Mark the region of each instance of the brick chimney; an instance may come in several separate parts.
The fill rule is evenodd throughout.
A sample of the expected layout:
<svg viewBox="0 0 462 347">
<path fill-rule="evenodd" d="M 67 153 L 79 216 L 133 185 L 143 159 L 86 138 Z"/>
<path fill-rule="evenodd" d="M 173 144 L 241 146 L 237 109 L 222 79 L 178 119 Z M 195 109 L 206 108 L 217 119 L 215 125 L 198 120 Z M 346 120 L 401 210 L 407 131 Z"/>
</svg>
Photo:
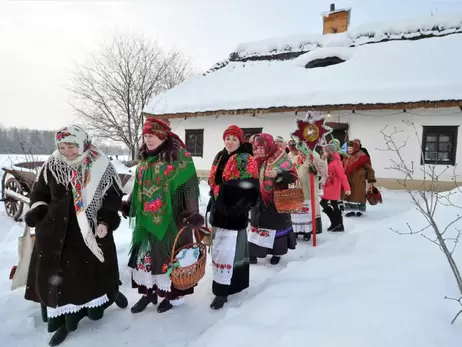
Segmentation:
<svg viewBox="0 0 462 347">
<path fill-rule="evenodd" d="M 322 13 L 323 19 L 323 34 L 341 33 L 347 31 L 350 23 L 351 9 L 349 8 L 336 10 L 333 2 L 330 6 L 330 11 Z"/>
</svg>

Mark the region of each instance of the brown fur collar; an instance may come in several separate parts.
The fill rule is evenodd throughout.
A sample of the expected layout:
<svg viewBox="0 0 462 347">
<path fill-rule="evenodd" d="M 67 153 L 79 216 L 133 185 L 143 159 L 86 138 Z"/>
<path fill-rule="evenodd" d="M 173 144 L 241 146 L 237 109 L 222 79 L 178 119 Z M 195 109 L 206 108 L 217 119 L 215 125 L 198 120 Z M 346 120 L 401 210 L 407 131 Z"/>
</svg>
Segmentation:
<svg viewBox="0 0 462 347">
<path fill-rule="evenodd" d="M 161 161 L 171 163 L 178 160 L 180 150 L 183 148 L 180 142 L 176 138 L 169 136 L 159 147 L 152 151 L 147 150 L 147 148 L 145 144 L 142 145 L 139 152 L 139 160 L 145 160 L 152 156 L 159 155 L 159 158 Z"/>
</svg>

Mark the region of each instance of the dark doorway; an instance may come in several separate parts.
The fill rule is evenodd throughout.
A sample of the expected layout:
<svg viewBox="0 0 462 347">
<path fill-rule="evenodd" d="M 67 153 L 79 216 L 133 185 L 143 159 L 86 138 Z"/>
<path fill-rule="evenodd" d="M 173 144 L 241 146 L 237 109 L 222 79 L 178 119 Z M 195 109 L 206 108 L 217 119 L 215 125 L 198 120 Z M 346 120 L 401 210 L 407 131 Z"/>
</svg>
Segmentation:
<svg viewBox="0 0 462 347">
<path fill-rule="evenodd" d="M 330 122 L 326 122 L 326 125 L 333 129 L 332 133 L 331 134 L 334 138 L 339 140 L 341 144 L 342 145 L 349 140 L 348 138 L 348 134 L 349 124 L 345 123 Z"/>
</svg>

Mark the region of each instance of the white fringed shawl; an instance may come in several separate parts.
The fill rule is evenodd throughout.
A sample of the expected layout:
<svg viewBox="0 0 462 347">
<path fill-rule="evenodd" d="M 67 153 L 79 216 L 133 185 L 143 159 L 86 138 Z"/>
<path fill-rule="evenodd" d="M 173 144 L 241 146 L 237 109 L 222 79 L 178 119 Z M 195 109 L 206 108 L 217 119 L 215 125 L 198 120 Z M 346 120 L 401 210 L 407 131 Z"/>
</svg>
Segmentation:
<svg viewBox="0 0 462 347">
<path fill-rule="evenodd" d="M 51 173 L 58 184 L 61 184 L 72 189 L 73 201 L 79 227 L 85 243 L 94 255 L 102 262 L 104 262 L 104 255 L 97 242 L 95 237 L 94 230 L 97 224 L 97 214 L 102 205 L 105 194 L 112 185 L 116 184 L 121 191 L 122 189 L 122 184 L 118 174 L 109 159 L 94 146 L 90 146 L 85 152 L 76 159 L 71 161 L 67 159 L 57 150 L 51 155 L 41 169 L 38 175 L 43 174 L 47 185 L 47 172 Z"/>
</svg>

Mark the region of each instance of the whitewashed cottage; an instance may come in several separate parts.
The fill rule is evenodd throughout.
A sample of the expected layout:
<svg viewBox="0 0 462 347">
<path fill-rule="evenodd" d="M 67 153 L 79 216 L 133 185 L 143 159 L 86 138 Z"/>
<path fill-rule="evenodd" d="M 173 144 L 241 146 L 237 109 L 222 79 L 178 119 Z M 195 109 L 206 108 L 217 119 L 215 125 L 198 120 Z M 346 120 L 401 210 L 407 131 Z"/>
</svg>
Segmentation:
<svg viewBox="0 0 462 347">
<path fill-rule="evenodd" d="M 181 84 L 152 100 L 144 112 L 169 120 L 174 131 L 184 139 L 195 160 L 196 165 L 203 175 L 207 174 L 214 156 L 222 145 L 222 133 L 228 125 L 235 124 L 243 128 L 248 136 L 262 131 L 286 138 L 296 129 L 296 119 L 302 118 L 307 111 L 328 116 L 329 123 L 335 130 L 335 136 L 341 140 L 359 138 L 370 153 L 379 185 L 392 188 L 399 188 L 397 181 L 403 174 L 387 168 L 396 154 L 384 151 L 385 143 L 381 130 L 388 126 L 389 131 L 394 127 L 402 131 L 396 140 L 409 139 L 401 154 L 408 164 L 414 163 L 416 181 L 407 183 L 410 188 L 419 187 L 423 179 L 422 164 L 437 164 L 442 187 L 449 189 L 454 186 L 453 175 L 462 175 L 462 167 L 455 166 L 462 158 L 460 126 L 462 122 L 462 13 L 408 19 L 396 22 L 362 25 L 355 29 L 349 29 L 351 9 L 336 10 L 331 4 L 331 11 L 323 14 L 323 34 L 301 35 L 242 44 L 227 59 L 201 75 L 192 77 Z M 411 121 L 415 127 L 404 124 Z"/>
</svg>

